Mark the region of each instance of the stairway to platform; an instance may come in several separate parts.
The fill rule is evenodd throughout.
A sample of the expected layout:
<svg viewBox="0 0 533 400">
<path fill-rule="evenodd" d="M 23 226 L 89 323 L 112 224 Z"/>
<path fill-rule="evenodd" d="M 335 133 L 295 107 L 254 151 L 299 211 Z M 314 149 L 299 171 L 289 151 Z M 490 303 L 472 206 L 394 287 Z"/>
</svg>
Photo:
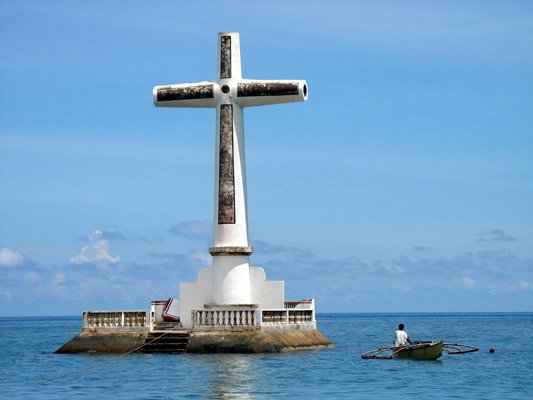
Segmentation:
<svg viewBox="0 0 533 400">
<path fill-rule="evenodd" d="M 190 334 L 190 330 L 180 329 L 181 330 L 169 331 L 170 330 L 162 331 L 158 331 L 150 332 L 145 340 L 145 346 L 140 350 L 144 353 L 181 353 L 185 352 L 189 341 Z"/>
</svg>

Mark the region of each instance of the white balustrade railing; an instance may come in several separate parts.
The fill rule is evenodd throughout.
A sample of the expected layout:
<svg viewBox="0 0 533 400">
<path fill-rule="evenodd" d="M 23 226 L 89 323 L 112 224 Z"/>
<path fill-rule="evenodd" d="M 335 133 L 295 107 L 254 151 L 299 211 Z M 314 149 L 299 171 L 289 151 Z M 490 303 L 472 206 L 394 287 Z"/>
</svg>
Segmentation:
<svg viewBox="0 0 533 400">
<path fill-rule="evenodd" d="M 288 310 L 262 310 L 262 325 L 280 325 L 288 323 Z"/>
<path fill-rule="evenodd" d="M 205 309 L 201 310 L 192 310 L 192 319 L 193 327 L 218 327 L 223 328 L 246 327 L 255 327 L 257 319 L 256 316 L 257 309 Z"/>
<path fill-rule="evenodd" d="M 258 329 L 262 327 L 280 327 L 284 329 L 298 329 L 303 326 L 307 329 L 311 328 L 315 325 L 314 304 L 314 300 L 302 300 L 304 301 L 285 302 L 285 309 L 264 309 L 240 307 L 236 305 L 210 307 L 198 310 L 192 310 L 191 317 L 193 329 L 237 329 L 247 327 L 249 328 L 254 327 Z"/>
<path fill-rule="evenodd" d="M 288 313 L 289 324 L 305 324 L 314 323 L 313 312 L 313 310 L 295 310 L 293 311 L 289 310 Z"/>
<path fill-rule="evenodd" d="M 86 329 L 96 328 L 105 329 L 130 328 L 143 328 L 147 326 L 147 311 L 88 311 L 83 313 L 83 328 Z"/>
<path fill-rule="evenodd" d="M 262 321 L 261 325 L 301 325 L 310 324 L 314 323 L 313 310 L 303 310 L 287 309 L 285 310 L 262 310 Z"/>
</svg>

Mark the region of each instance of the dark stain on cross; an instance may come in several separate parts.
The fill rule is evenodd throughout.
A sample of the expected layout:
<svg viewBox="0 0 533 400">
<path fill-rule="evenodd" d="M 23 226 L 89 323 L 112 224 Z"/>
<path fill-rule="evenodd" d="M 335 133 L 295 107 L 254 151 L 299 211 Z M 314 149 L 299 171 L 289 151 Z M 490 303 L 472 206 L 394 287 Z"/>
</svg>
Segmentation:
<svg viewBox="0 0 533 400">
<path fill-rule="evenodd" d="M 299 91 L 299 87 L 298 84 L 290 83 L 268 82 L 249 82 L 245 83 L 238 83 L 237 88 L 237 97 L 248 97 L 271 96 L 277 96 L 298 95 Z"/>
<path fill-rule="evenodd" d="M 218 224 L 235 224 L 235 190 L 234 167 L 233 125 L 233 108 L 231 104 L 224 104 L 220 106 L 220 127 L 219 166 L 219 184 L 218 207 Z"/>
<path fill-rule="evenodd" d="M 199 85 L 183 87 L 173 87 L 169 86 L 161 88 L 157 90 L 157 101 L 171 101 L 186 100 L 199 99 L 214 98 L 214 93 L 213 84 L 206 85 Z"/>
<path fill-rule="evenodd" d="M 231 36 L 222 36 L 220 40 L 220 46 L 221 44 L 220 53 L 220 79 L 228 79 L 232 77 L 231 62 Z"/>
</svg>

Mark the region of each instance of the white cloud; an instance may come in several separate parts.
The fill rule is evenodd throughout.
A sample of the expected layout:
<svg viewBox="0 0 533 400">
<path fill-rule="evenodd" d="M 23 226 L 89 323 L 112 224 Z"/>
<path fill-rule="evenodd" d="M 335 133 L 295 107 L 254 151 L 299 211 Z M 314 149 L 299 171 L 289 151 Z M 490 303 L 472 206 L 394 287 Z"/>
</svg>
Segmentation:
<svg viewBox="0 0 533 400">
<path fill-rule="evenodd" d="M 53 277 L 50 283 L 47 287 L 48 292 L 54 297 L 60 299 L 65 299 L 72 298 L 72 289 L 65 285 L 66 277 L 63 273 L 56 273 Z"/>
<path fill-rule="evenodd" d="M 53 285 L 57 285 L 62 283 L 66 280 L 66 276 L 65 275 L 61 273 L 57 273 L 56 275 L 55 273 L 52 283 Z"/>
<path fill-rule="evenodd" d="M 11 301 L 12 296 L 10 292 L 6 290 L 0 290 L 0 299 L 3 300 L 7 301 L 7 302 Z"/>
<path fill-rule="evenodd" d="M 466 276 L 464 277 L 463 277 L 461 281 L 464 287 L 469 289 L 474 287 L 476 286 L 476 282 L 473 278 Z"/>
<path fill-rule="evenodd" d="M 489 293 L 494 294 L 511 293 L 515 293 L 523 291 L 529 292 L 533 292 L 533 286 L 528 282 L 524 280 L 521 280 L 517 283 L 513 282 L 499 283 L 491 283 L 487 286 Z"/>
<path fill-rule="evenodd" d="M 0 250 L 0 267 L 15 267 L 21 265 L 24 261 L 24 256 L 19 252 L 6 248 L 2 247 Z"/>
<path fill-rule="evenodd" d="M 487 285 L 488 292 L 494 295 L 516 292 L 517 289 L 513 284 L 509 283 L 491 283 Z"/>
<path fill-rule="evenodd" d="M 406 293 L 412 291 L 412 287 L 404 285 L 396 284 L 395 283 L 392 287 L 393 290 L 397 292 L 404 293 Z"/>
<path fill-rule="evenodd" d="M 31 283 L 39 282 L 42 279 L 40 275 L 34 271 L 29 271 L 31 272 L 24 273 L 22 276 L 24 282 Z"/>
<path fill-rule="evenodd" d="M 523 310 L 531 301 L 533 294 L 533 260 L 518 256 L 508 250 L 473 252 L 449 258 L 417 255 L 413 254 L 374 260 L 361 259 L 355 256 L 347 258 L 322 258 L 305 249 L 260 243 L 259 249 L 272 251 L 254 251 L 253 264 L 263 266 L 269 280 L 285 280 L 287 299 L 316 298 L 320 312 L 429 311 L 478 310 Z M 75 265 L 30 266 L 27 259 L 20 268 L 1 269 L 0 290 L 0 303 L 8 304 L 10 295 L 14 305 L 20 297 L 34 298 L 35 304 L 53 304 L 56 309 L 132 307 L 144 307 L 149 300 L 179 296 L 178 283 L 183 282 L 195 282 L 199 269 L 211 264 L 211 258 L 205 247 L 199 245 L 185 253 L 149 253 L 148 261 L 140 259 L 136 262 L 121 261 L 117 266 L 119 258 L 114 252 L 113 242 L 106 240 L 104 229 L 94 231 L 88 238 L 82 250 L 70 260 Z"/>
<path fill-rule="evenodd" d="M 204 251 L 192 251 L 188 256 L 189 259 L 194 262 L 202 264 L 209 265 L 212 263 L 212 259 L 211 255 Z"/>
<path fill-rule="evenodd" d="M 397 264 L 392 260 L 385 260 L 380 264 L 388 271 L 394 273 L 403 273 L 405 272 L 405 268 Z"/>
<path fill-rule="evenodd" d="M 522 280 L 521 279 L 518 284 L 519 289 L 529 291 L 533 291 L 533 284 L 532 286 L 529 282 Z"/>
<path fill-rule="evenodd" d="M 177 236 L 181 236 L 190 239 L 197 239 L 206 240 L 212 237 L 213 230 L 212 225 L 201 221 L 184 221 L 173 225 L 169 230 L 169 232 Z"/>
<path fill-rule="evenodd" d="M 109 264 L 107 263 L 115 264 L 120 262 L 120 257 L 114 257 L 109 254 L 108 242 L 104 239 L 104 235 L 102 231 L 97 229 L 89 236 L 90 244 L 81 248 L 79 255 L 70 258 L 70 263 L 73 264 L 96 263 L 101 264 Z"/>
</svg>

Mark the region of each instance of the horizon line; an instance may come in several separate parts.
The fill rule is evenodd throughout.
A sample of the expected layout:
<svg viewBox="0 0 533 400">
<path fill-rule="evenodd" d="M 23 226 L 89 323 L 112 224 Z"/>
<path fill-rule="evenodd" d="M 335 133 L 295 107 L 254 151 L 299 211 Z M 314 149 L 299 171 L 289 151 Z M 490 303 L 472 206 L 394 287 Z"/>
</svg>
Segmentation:
<svg viewBox="0 0 533 400">
<path fill-rule="evenodd" d="M 514 314 L 533 314 L 533 311 L 413 311 L 391 312 L 380 311 L 378 312 L 317 312 L 316 315 L 321 316 L 335 315 L 340 316 L 360 316 L 399 315 L 406 316 L 429 315 L 433 314 L 442 315 L 491 315 Z M 46 318 L 82 318 L 82 315 L 0 315 L 0 319 L 19 318 L 27 318 L 31 319 Z"/>
</svg>

